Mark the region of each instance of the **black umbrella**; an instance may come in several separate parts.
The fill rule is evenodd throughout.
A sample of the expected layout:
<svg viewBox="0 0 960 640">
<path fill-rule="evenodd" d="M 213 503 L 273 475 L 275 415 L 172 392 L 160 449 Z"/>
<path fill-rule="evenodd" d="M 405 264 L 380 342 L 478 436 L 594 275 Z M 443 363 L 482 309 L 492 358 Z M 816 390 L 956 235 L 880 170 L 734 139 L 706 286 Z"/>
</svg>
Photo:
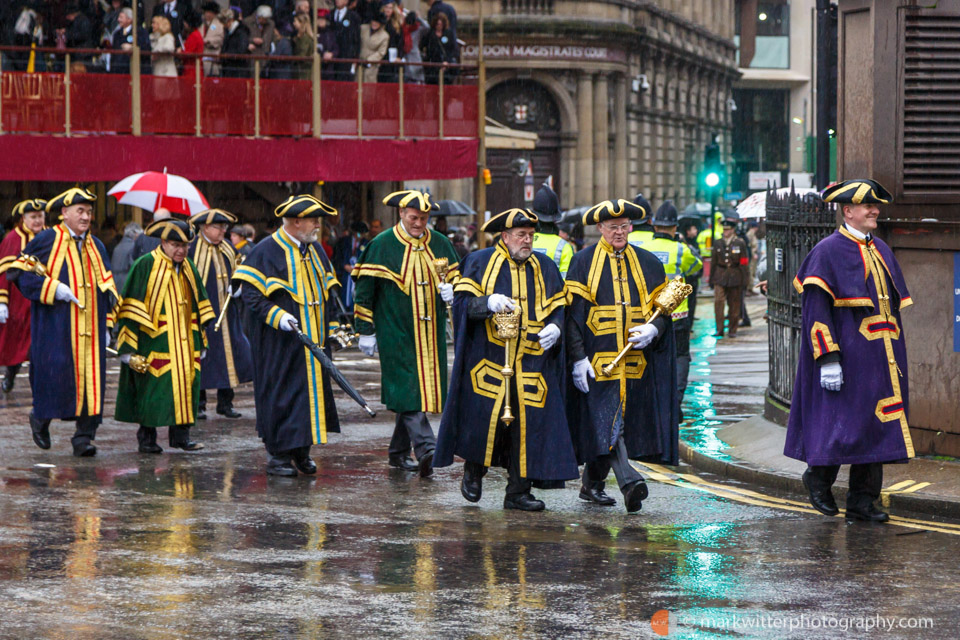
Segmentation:
<svg viewBox="0 0 960 640">
<path fill-rule="evenodd" d="M 300 340 L 310 351 L 320 363 L 322 367 L 341 388 L 353 399 L 359 404 L 370 417 L 376 417 L 376 412 L 372 410 L 360 394 L 346 379 L 319 345 L 314 342 L 301 331 L 296 330 L 297 335 Z"/>
<path fill-rule="evenodd" d="M 461 201 L 451 200 L 440 200 L 435 203 L 439 206 L 439 211 L 433 212 L 431 216 L 473 216 L 477 214 L 471 207 Z"/>
</svg>

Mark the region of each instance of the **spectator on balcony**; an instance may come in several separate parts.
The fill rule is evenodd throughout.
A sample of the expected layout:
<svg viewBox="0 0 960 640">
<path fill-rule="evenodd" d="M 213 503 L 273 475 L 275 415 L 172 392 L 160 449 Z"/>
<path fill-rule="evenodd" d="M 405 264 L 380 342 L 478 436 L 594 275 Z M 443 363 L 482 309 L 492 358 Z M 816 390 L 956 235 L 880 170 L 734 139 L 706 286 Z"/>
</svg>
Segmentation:
<svg viewBox="0 0 960 640">
<path fill-rule="evenodd" d="M 265 76 L 271 79 L 286 80 L 295 79 L 297 70 L 292 61 L 287 58 L 294 53 L 292 41 L 282 31 L 276 30 L 269 54 L 272 59 L 268 62 Z"/>
<path fill-rule="evenodd" d="M 239 20 L 239 16 L 236 10 L 231 8 L 223 11 L 220 16 L 221 21 L 224 25 L 225 35 L 221 53 L 230 55 L 248 54 L 249 31 L 246 26 Z M 228 58 L 222 61 L 220 74 L 224 77 L 241 78 L 248 77 L 248 66 L 245 60 L 234 58 Z"/>
<path fill-rule="evenodd" d="M 182 29 L 182 20 L 184 14 L 190 6 L 186 0 L 159 0 L 154 7 L 152 15 L 155 17 L 160 16 L 165 16 L 170 23 L 171 27 L 171 33 L 179 34 Z"/>
<path fill-rule="evenodd" d="M 117 20 L 118 28 L 113 32 L 112 41 L 112 49 L 124 52 L 119 54 L 111 54 L 109 71 L 113 74 L 130 74 L 130 54 L 133 50 L 134 42 L 133 13 L 131 8 L 124 7 L 119 14 Z M 146 30 L 141 27 L 137 29 L 137 43 L 142 52 L 149 52 L 151 47 L 149 36 Z M 141 73 L 149 73 L 149 59 L 141 54 Z"/>
<path fill-rule="evenodd" d="M 79 5 L 73 4 L 67 8 L 65 15 L 68 25 L 64 31 L 66 47 L 70 49 L 93 49 L 96 45 L 95 32 L 92 24 L 88 17 L 81 11 Z M 89 54 L 74 54 L 72 60 L 76 63 L 86 64 L 90 59 Z"/>
<path fill-rule="evenodd" d="M 424 62 L 433 63 L 439 63 L 445 66 L 456 62 L 456 42 L 453 33 L 450 29 L 446 14 L 442 12 L 436 12 L 430 20 L 430 29 L 421 43 L 421 47 Z M 438 84 L 440 67 L 427 67 L 424 72 L 427 84 Z M 444 77 L 444 84 L 449 83 L 452 74 L 445 70 Z"/>
<path fill-rule="evenodd" d="M 388 46 L 386 60 L 391 61 L 400 61 L 404 56 L 405 51 L 404 44 L 403 17 L 395 2 L 389 1 L 382 4 L 385 21 L 383 28 L 388 36 Z M 379 67 L 378 82 L 397 82 L 399 77 L 399 65 L 384 64 Z"/>
<path fill-rule="evenodd" d="M 405 58 L 408 63 L 419 63 L 423 61 L 421 54 L 421 42 L 429 32 L 429 26 L 426 21 L 419 17 L 415 12 L 411 11 L 406 14 L 403 26 L 403 30 L 406 54 Z M 419 64 L 408 64 L 405 68 L 405 81 L 421 84 L 425 82 L 424 68 Z"/>
<path fill-rule="evenodd" d="M 314 38 L 310 19 L 309 15 L 299 14 L 294 17 L 293 25 L 295 30 L 295 35 L 293 39 L 293 55 L 300 57 L 313 57 Z M 309 80 L 311 76 L 312 62 L 308 61 L 299 61 L 296 63 L 297 71 L 297 78 L 301 80 Z"/>
<path fill-rule="evenodd" d="M 112 43 L 112 36 L 119 27 L 119 17 L 122 9 L 126 7 L 126 0 L 110 0 L 109 9 L 105 13 L 102 21 L 103 33 L 104 35 L 103 40 Z"/>
<path fill-rule="evenodd" d="M 261 56 L 268 55 L 271 51 L 271 46 L 277 36 L 275 24 L 272 18 L 273 12 L 269 5 L 262 4 L 256 8 L 256 14 L 245 19 L 244 23 L 250 34 L 248 46 L 248 53 Z"/>
<path fill-rule="evenodd" d="M 359 57 L 361 41 L 360 28 L 361 21 L 358 13 L 348 8 L 348 0 L 335 0 L 335 9 L 333 13 L 334 32 L 336 36 L 339 58 L 344 59 L 355 59 Z M 354 79 L 355 67 L 353 63 L 346 62 L 337 64 L 336 73 L 336 80 L 349 81 Z"/>
<path fill-rule="evenodd" d="M 204 51 L 204 40 L 200 28 L 202 25 L 202 17 L 196 12 L 190 9 L 183 17 L 183 29 L 182 34 L 183 47 L 177 51 L 186 54 L 202 54 Z M 201 62 L 201 58 L 183 58 L 183 75 L 191 81 L 195 80 L 197 67 Z"/>
<path fill-rule="evenodd" d="M 381 14 L 372 19 L 370 23 L 361 26 L 361 43 L 360 58 L 365 61 L 363 72 L 363 83 L 378 83 L 379 62 L 386 56 L 389 43 L 389 35 L 383 27 L 386 18 Z"/>
<path fill-rule="evenodd" d="M 457 13 L 454 7 L 448 3 L 442 0 L 427 0 L 429 7 L 427 18 L 428 23 L 432 25 L 434 18 L 439 12 L 446 16 L 448 23 L 448 27 L 451 32 L 456 40 L 457 28 Z"/>
<path fill-rule="evenodd" d="M 331 61 L 338 57 L 339 49 L 337 42 L 337 35 L 331 25 L 330 18 L 330 11 L 327 9 L 319 9 L 317 21 L 318 28 L 317 37 L 317 49 L 322 58 L 321 71 L 322 80 L 332 80 L 337 79 L 337 65 Z"/>
<path fill-rule="evenodd" d="M 224 26 L 217 16 L 221 10 L 220 5 L 216 2 L 211 0 L 203 3 L 201 7 L 203 23 L 201 30 L 204 46 L 203 51 L 208 57 L 203 58 L 203 71 L 206 76 L 219 76 L 221 72 L 219 60 L 216 56 L 221 52 L 225 37 L 225 31 Z"/>
<path fill-rule="evenodd" d="M 150 35 L 151 49 L 153 53 L 152 66 L 153 75 L 161 77 L 177 77 L 178 75 L 174 54 L 177 48 L 175 39 L 172 33 L 172 23 L 165 15 L 161 14 L 154 17 L 152 21 L 152 31 Z"/>
</svg>

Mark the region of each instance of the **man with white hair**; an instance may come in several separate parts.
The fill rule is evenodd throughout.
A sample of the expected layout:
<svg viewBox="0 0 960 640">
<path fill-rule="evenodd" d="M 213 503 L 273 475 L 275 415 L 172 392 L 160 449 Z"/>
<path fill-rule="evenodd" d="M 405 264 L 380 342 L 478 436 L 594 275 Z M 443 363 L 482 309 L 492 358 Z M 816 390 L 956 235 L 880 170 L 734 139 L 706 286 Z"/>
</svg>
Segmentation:
<svg viewBox="0 0 960 640">
<path fill-rule="evenodd" d="M 248 53 L 255 55 L 269 55 L 271 51 L 271 46 L 278 36 L 273 18 L 273 10 L 269 5 L 263 4 L 257 7 L 255 14 L 243 20 L 249 32 Z"/>
</svg>

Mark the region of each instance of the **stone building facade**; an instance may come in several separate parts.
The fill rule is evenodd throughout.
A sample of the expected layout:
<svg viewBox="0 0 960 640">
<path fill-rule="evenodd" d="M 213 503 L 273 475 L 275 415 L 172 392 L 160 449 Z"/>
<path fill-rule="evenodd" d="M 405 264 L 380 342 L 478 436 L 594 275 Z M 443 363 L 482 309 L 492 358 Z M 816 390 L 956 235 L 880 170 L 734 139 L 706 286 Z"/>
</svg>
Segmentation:
<svg viewBox="0 0 960 640">
<path fill-rule="evenodd" d="M 524 156 L 532 162 L 535 183 L 552 174 L 563 208 L 588 205 L 610 198 L 629 198 L 640 190 L 656 204 L 669 197 L 684 205 L 704 197 L 697 182 L 705 148 L 714 134 L 718 135 L 724 159 L 730 157 L 732 84 L 738 77 L 734 40 L 734 0 L 680 0 L 653 2 L 634 0 L 484 0 L 487 116 L 511 128 L 538 133 L 539 139 L 535 150 L 489 149 L 487 161 L 495 182 L 488 191 L 488 206 L 493 211 L 517 204 L 523 196 L 522 179 L 515 175 L 517 157 Z M 451 0 L 459 15 L 459 38 L 466 42 L 461 56 L 466 64 L 477 59 L 478 0 Z"/>
</svg>

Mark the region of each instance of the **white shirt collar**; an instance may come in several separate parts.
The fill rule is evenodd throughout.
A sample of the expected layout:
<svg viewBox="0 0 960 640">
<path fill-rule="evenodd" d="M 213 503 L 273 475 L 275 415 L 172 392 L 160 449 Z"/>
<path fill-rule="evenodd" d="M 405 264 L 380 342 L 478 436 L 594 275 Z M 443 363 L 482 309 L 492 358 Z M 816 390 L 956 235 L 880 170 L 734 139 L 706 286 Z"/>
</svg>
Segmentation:
<svg viewBox="0 0 960 640">
<path fill-rule="evenodd" d="M 850 225 L 844 222 L 844 225 L 848 231 L 855 237 L 860 240 L 868 240 L 871 238 L 871 234 L 865 234 L 854 228 Z"/>
<path fill-rule="evenodd" d="M 302 243 L 289 232 L 287 232 L 284 228 L 284 233 L 287 237 L 287 238 L 293 242 L 298 249 L 300 248 L 301 244 Z"/>
</svg>

